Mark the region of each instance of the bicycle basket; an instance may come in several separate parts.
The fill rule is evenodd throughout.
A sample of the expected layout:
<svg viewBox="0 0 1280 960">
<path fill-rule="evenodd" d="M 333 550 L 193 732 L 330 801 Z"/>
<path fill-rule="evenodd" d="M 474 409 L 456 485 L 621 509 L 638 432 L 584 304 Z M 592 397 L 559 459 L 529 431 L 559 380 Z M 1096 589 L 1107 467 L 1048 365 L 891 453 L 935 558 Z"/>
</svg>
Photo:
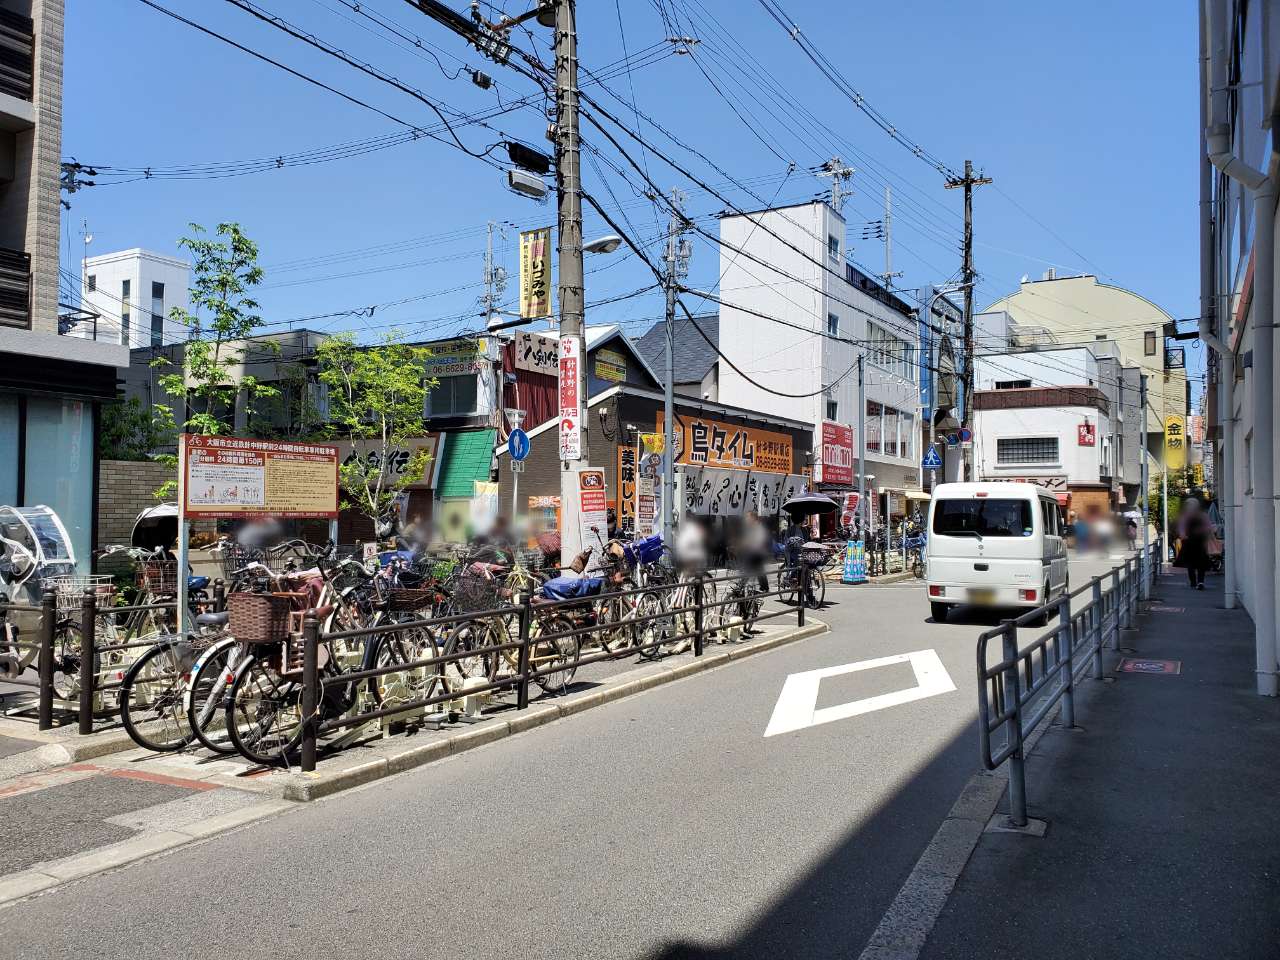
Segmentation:
<svg viewBox="0 0 1280 960">
<path fill-rule="evenodd" d="M 393 588 L 388 591 L 387 602 L 389 611 L 405 612 L 422 610 L 430 607 L 435 601 L 438 594 L 435 589 L 407 588 Z"/>
<path fill-rule="evenodd" d="M 138 588 L 154 595 L 177 595 L 177 560 L 148 560 L 139 564 L 136 583 Z"/>
<path fill-rule="evenodd" d="M 85 591 L 92 591 L 99 609 L 111 606 L 115 591 L 113 579 L 110 575 L 66 575 L 43 579 L 42 583 L 43 589 L 53 591 L 56 595 L 57 612 L 60 619 L 73 616 L 81 609 L 82 599 Z"/>
<path fill-rule="evenodd" d="M 494 609 L 501 605 L 501 584 L 495 580 L 465 572 L 458 580 L 455 596 L 455 600 L 460 612 L 480 611 Z"/>
<path fill-rule="evenodd" d="M 267 594 L 236 592 L 229 595 L 227 601 L 229 616 L 228 622 L 230 633 L 240 642 L 248 644 L 269 644 L 286 642 L 289 635 L 289 615 L 295 604 L 304 605 L 306 601 L 306 594 L 290 593 L 277 593 Z"/>
</svg>

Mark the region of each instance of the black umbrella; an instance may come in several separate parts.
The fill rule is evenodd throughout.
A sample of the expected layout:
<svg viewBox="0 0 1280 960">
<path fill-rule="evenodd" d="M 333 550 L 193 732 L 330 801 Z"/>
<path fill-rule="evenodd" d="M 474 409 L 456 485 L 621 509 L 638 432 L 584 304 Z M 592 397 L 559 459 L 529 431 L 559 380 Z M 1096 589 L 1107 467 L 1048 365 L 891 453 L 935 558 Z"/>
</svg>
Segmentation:
<svg viewBox="0 0 1280 960">
<path fill-rule="evenodd" d="M 782 509 L 795 517 L 805 517 L 833 513 L 838 509 L 837 502 L 822 494 L 810 492 L 796 496 L 783 503 Z"/>
</svg>

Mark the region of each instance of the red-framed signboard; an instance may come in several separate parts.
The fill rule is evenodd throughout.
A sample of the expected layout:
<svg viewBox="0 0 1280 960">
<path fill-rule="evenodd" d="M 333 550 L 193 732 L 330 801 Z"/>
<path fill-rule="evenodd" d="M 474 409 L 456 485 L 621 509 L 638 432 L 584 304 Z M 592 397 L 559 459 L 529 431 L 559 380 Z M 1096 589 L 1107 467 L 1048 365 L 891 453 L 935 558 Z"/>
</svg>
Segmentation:
<svg viewBox="0 0 1280 960">
<path fill-rule="evenodd" d="M 338 515 L 338 449 L 332 445 L 261 440 L 234 437 L 182 434 L 179 447 L 179 471 L 183 512 L 187 518 L 240 518 L 271 517 L 283 519 L 321 518 L 334 520 Z"/>
</svg>

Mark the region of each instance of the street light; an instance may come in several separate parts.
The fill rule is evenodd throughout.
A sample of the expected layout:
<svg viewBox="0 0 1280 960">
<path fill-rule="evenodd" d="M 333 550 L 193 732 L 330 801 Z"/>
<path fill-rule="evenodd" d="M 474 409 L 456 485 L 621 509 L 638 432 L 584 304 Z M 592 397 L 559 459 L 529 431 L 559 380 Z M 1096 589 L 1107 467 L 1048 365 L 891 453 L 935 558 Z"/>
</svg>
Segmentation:
<svg viewBox="0 0 1280 960">
<path fill-rule="evenodd" d="M 584 244 L 583 249 L 584 253 L 611 253 L 618 249 L 622 242 L 622 238 L 614 234 L 609 234 Z"/>
</svg>

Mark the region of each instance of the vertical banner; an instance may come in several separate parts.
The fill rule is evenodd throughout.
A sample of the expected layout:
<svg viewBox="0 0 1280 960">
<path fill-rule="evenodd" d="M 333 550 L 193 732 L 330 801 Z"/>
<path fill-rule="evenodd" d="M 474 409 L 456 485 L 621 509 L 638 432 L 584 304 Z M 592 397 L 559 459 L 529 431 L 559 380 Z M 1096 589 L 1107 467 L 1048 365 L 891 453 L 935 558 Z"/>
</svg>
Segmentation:
<svg viewBox="0 0 1280 960">
<path fill-rule="evenodd" d="M 1184 468 L 1186 464 L 1186 451 L 1185 418 L 1180 415 L 1170 415 L 1165 418 L 1165 470 L 1178 470 Z"/>
<path fill-rule="evenodd" d="M 520 233 L 520 314 L 523 319 L 539 319 L 551 316 L 550 270 L 551 228 L 546 227 Z"/>
<path fill-rule="evenodd" d="M 578 475 L 579 503 L 579 527 L 582 546 L 584 550 L 588 547 L 594 547 L 590 566 L 593 570 L 598 567 L 602 551 L 602 544 L 608 541 L 607 524 L 607 497 L 604 471 L 599 469 L 584 469 Z"/>
<path fill-rule="evenodd" d="M 847 486 L 854 482 L 854 435 L 852 427 L 825 419 L 821 425 L 821 482 L 829 484 Z"/>
<path fill-rule="evenodd" d="M 485 536 L 491 531 L 497 518 L 499 510 L 499 484 L 495 482 L 481 481 L 473 481 L 473 496 L 470 506 L 470 518 L 474 535 Z"/>
<path fill-rule="evenodd" d="M 656 532 L 661 512 L 661 501 L 664 437 L 660 434 L 642 433 L 640 437 L 640 457 L 637 470 L 635 516 L 635 533 L 637 537 L 646 537 Z"/>
<path fill-rule="evenodd" d="M 559 366 L 559 393 L 560 423 L 559 435 L 560 459 L 564 461 L 583 459 L 581 439 L 582 398 L 580 394 L 580 383 L 581 341 L 575 336 L 565 336 L 560 339 Z"/>
<path fill-rule="evenodd" d="M 629 538 L 636 535 L 637 500 L 638 490 L 637 461 L 637 451 L 635 447 L 628 444 L 618 446 L 617 503 L 617 517 L 619 536 Z"/>
<path fill-rule="evenodd" d="M 852 541 L 846 541 L 842 574 L 842 582 L 848 584 L 855 584 L 867 582 L 867 567 L 864 541 Z"/>
</svg>

